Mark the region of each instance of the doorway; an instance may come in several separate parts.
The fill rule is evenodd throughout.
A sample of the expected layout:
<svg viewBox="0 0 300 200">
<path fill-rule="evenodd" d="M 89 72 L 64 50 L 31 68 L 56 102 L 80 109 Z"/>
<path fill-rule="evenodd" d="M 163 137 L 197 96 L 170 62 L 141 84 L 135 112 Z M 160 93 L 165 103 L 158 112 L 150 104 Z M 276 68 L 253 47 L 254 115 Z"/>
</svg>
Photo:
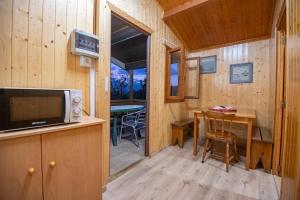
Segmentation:
<svg viewBox="0 0 300 200">
<path fill-rule="evenodd" d="M 286 9 L 285 4 L 281 10 L 280 17 L 277 24 L 276 43 L 276 92 L 275 107 L 274 140 L 273 164 L 273 173 L 277 175 L 281 176 L 281 170 L 283 159 L 284 142 L 286 114 L 285 110 L 286 94 Z"/>
<path fill-rule="evenodd" d="M 149 46 L 150 35 L 131 23 L 114 13 L 111 13 L 111 58 L 110 87 L 111 94 L 110 105 L 111 103 L 110 112 L 111 125 L 110 128 L 110 177 L 114 176 L 127 169 L 136 163 L 144 159 L 148 154 L 148 125 L 149 95 Z"/>
</svg>

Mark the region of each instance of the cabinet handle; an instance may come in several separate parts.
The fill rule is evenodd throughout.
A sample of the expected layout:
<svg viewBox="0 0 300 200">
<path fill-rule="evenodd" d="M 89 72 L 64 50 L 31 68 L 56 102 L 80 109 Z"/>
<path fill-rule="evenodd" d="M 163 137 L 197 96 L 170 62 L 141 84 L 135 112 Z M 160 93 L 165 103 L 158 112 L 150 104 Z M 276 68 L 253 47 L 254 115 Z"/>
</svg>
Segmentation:
<svg viewBox="0 0 300 200">
<path fill-rule="evenodd" d="M 31 176 L 35 171 L 35 168 L 29 168 L 28 171 L 28 172 Z"/>
<path fill-rule="evenodd" d="M 54 161 L 50 161 L 49 166 L 53 168 L 56 166 L 56 162 Z"/>
</svg>

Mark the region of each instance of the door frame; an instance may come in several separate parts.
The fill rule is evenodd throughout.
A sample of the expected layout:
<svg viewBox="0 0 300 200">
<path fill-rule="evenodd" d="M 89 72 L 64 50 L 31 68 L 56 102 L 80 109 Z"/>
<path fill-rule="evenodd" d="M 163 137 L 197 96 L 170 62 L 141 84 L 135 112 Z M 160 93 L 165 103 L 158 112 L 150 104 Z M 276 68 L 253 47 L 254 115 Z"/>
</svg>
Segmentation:
<svg viewBox="0 0 300 200">
<path fill-rule="evenodd" d="M 285 134 L 284 130 L 285 116 L 285 83 L 286 77 L 285 79 L 286 71 L 286 32 L 287 34 L 286 25 L 286 7 L 285 0 L 280 11 L 279 17 L 276 26 L 276 85 L 275 104 L 274 127 L 274 144 L 273 153 L 272 170 L 274 175 L 280 175 L 281 170 L 282 166 L 282 152 L 284 148 L 283 138 Z"/>
<path fill-rule="evenodd" d="M 115 6 L 111 3 L 107 1 L 107 4 L 109 8 L 109 12 L 110 18 L 113 14 L 114 15 L 125 21 L 137 29 L 143 32 L 148 37 L 147 40 L 147 82 L 146 103 L 147 107 L 146 124 L 146 129 L 145 134 L 146 138 L 145 145 L 145 157 L 148 157 L 150 154 L 150 140 L 149 133 L 150 133 L 149 129 L 150 119 L 150 109 L 151 105 L 150 100 L 150 80 L 151 76 L 150 72 L 151 62 L 150 63 L 151 57 L 151 34 L 154 32 L 150 28 L 141 22 L 134 18 L 130 16 L 122 10 Z M 111 35 L 111 22 L 109 22 L 109 31 Z M 110 160 L 109 158 L 109 170 L 110 168 Z M 110 51 L 109 56 L 111 56 L 111 52 Z M 109 142 L 109 147 L 111 144 L 109 140 Z M 110 76 L 109 78 L 109 83 L 110 81 Z M 109 106 L 110 108 L 110 104 L 109 102 Z M 109 153 L 110 154 L 110 150 Z"/>
</svg>

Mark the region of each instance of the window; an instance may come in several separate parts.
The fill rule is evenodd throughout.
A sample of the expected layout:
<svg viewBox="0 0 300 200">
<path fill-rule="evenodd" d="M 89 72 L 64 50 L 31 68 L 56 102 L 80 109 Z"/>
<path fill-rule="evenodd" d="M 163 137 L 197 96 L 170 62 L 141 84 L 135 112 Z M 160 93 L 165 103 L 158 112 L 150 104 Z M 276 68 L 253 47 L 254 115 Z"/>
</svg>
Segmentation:
<svg viewBox="0 0 300 200">
<path fill-rule="evenodd" d="M 142 68 L 138 69 L 134 69 L 133 72 L 133 98 L 136 99 L 142 100 L 146 100 L 147 81 L 147 69 L 145 68 Z"/>
<path fill-rule="evenodd" d="M 111 64 L 111 98 L 112 100 L 129 99 L 130 97 L 130 76 L 129 72 L 128 72 L 122 68 L 112 63 Z"/>
<path fill-rule="evenodd" d="M 165 102 L 169 103 L 172 102 L 179 102 L 184 100 L 184 63 L 185 57 L 184 50 L 181 48 L 171 49 L 167 47 L 166 60 L 166 76 L 165 78 L 166 82 L 165 87 Z"/>
</svg>

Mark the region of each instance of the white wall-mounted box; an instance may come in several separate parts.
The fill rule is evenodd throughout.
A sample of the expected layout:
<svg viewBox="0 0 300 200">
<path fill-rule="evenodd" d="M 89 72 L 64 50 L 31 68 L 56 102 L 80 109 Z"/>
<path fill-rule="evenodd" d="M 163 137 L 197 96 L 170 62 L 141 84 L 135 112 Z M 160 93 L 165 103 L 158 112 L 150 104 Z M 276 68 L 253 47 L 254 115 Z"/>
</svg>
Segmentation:
<svg viewBox="0 0 300 200">
<path fill-rule="evenodd" d="M 71 52 L 76 55 L 82 56 L 86 56 L 94 58 L 98 58 L 99 56 L 99 38 L 95 35 L 76 29 L 75 28 L 71 34 Z"/>
</svg>

